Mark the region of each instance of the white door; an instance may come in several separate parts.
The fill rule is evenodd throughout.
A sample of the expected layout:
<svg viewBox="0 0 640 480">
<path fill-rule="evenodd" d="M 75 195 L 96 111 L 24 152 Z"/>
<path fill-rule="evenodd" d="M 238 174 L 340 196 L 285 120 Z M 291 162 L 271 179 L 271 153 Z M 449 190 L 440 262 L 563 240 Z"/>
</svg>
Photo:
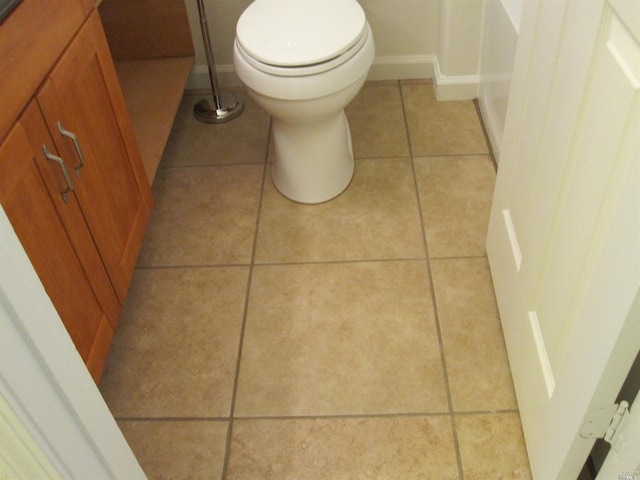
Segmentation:
<svg viewBox="0 0 640 480">
<path fill-rule="evenodd" d="M 10 478 L 119 479 L 146 479 L 145 475 L 117 425 L 37 276 L 4 211 L 0 205 L 0 458 L 0 479 Z"/>
<path fill-rule="evenodd" d="M 640 345 L 640 155 L 640 4 L 639 0 L 552 0 L 525 3 L 487 242 L 487 248 L 534 479 L 576 479 L 594 441 L 581 436 L 581 424 L 589 410 L 613 402 Z M 635 445 L 636 466 L 640 461 L 640 445 Z"/>
</svg>

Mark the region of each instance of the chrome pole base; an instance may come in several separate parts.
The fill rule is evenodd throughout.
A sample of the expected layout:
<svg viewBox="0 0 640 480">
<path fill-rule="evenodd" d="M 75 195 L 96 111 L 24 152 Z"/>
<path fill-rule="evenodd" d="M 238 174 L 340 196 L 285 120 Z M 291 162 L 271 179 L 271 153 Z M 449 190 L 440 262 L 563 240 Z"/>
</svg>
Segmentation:
<svg viewBox="0 0 640 480">
<path fill-rule="evenodd" d="M 244 109 L 243 103 L 239 102 L 235 96 L 231 94 L 223 94 L 214 100 L 213 106 L 208 99 L 204 99 L 198 102 L 194 107 L 194 114 L 195 118 L 202 122 L 211 124 L 222 123 L 232 120 L 240 116 Z"/>
</svg>

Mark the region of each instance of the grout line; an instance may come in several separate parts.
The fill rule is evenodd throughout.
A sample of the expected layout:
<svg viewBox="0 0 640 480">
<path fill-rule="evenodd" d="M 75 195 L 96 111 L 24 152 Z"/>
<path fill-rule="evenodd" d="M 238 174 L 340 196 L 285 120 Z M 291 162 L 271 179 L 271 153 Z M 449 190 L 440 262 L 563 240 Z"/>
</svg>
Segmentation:
<svg viewBox="0 0 640 480">
<path fill-rule="evenodd" d="M 502 410 L 484 410 L 457 412 L 407 412 L 385 413 L 353 414 L 330 414 L 308 415 L 254 415 L 240 416 L 233 418 L 236 420 L 310 420 L 323 419 L 327 420 L 336 419 L 363 419 L 386 418 L 401 418 L 405 417 L 412 418 L 455 416 L 488 415 L 515 414 L 519 413 L 517 409 L 506 409 Z"/>
<path fill-rule="evenodd" d="M 269 162 L 248 162 L 228 163 L 192 164 L 159 166 L 157 170 L 174 170 L 178 169 L 215 168 L 242 167 L 263 165 Z M 455 157 L 490 157 L 493 165 L 496 166 L 495 159 L 489 146 L 489 152 L 446 153 L 442 153 L 415 155 L 414 158 L 432 158 Z M 373 156 L 372 155 L 361 157 L 354 157 L 355 161 L 403 159 L 405 158 L 410 159 L 413 155 L 391 155 Z M 409 134 L 407 130 L 407 138 L 409 138 Z"/>
<path fill-rule="evenodd" d="M 446 256 L 442 256 L 430 257 L 430 260 L 470 260 L 487 259 L 487 255 L 485 254 L 481 254 L 483 255 L 460 255 Z"/>
<path fill-rule="evenodd" d="M 401 257 L 397 258 L 384 258 L 362 259 L 334 260 L 301 261 L 281 262 L 274 262 L 256 263 L 255 266 L 263 267 L 264 266 L 291 266 L 302 265 L 345 264 L 370 263 L 395 262 L 425 261 L 425 257 Z"/>
<path fill-rule="evenodd" d="M 431 154 L 426 154 L 416 155 L 413 157 L 417 159 L 428 158 L 437 158 L 460 157 L 490 157 L 493 164 L 493 158 L 490 152 L 471 152 L 467 153 L 453 153 Z"/>
<path fill-rule="evenodd" d="M 419 189 L 415 166 L 415 163 L 408 124 L 408 121 L 403 92 L 401 85 L 399 84 L 400 97 L 403 111 L 403 116 L 405 128 L 409 142 L 409 149 L 411 157 L 411 164 L 416 198 L 420 221 L 420 225 L 426 257 L 426 264 L 429 283 L 429 288 L 432 301 L 436 330 L 440 352 L 441 364 L 450 419 L 459 480 L 464 480 L 464 473 L 462 464 L 461 451 L 458 436 L 447 367 L 443 339 L 433 276 L 430 258 L 422 205 L 420 201 Z"/>
<path fill-rule="evenodd" d="M 519 411 L 516 407 L 511 409 L 507 409 L 485 410 L 463 411 L 454 412 L 454 416 L 461 416 L 482 415 L 491 415 L 514 414 L 519 414 Z"/>
<path fill-rule="evenodd" d="M 222 480 L 226 479 L 230 455 L 234 421 L 235 405 L 238 387 L 240 369 L 242 354 L 248 311 L 255 258 L 259 226 L 262 208 L 268 164 L 268 160 L 271 138 L 271 134 L 269 133 L 265 154 L 265 160 L 263 168 L 262 181 L 255 224 L 254 236 L 245 297 L 243 316 L 238 345 L 238 349 L 232 393 L 229 415 L 229 419 L 222 473 Z M 271 132 L 271 121 L 270 119 L 269 132 Z"/>
<path fill-rule="evenodd" d="M 377 156 L 367 155 L 369 156 L 358 157 L 354 156 L 354 161 L 365 161 L 372 160 L 370 161 L 383 160 L 391 160 L 406 159 L 410 159 L 410 155 L 385 155 Z"/>
<path fill-rule="evenodd" d="M 312 260 L 290 261 L 256 263 L 254 260 L 249 263 L 217 264 L 201 264 L 157 265 L 146 265 L 136 266 L 136 270 L 171 269 L 188 269 L 211 268 L 243 268 L 255 266 L 263 267 L 266 266 L 284 266 L 307 265 L 338 264 L 365 263 L 395 262 L 412 261 L 424 261 L 426 257 L 401 257 L 393 258 L 388 257 L 384 258 L 348 259 Z M 454 260 L 487 259 L 486 254 L 481 255 L 466 255 L 430 257 L 430 260 Z"/>
<path fill-rule="evenodd" d="M 202 264 L 184 264 L 168 265 L 170 264 L 148 265 L 136 266 L 136 270 L 143 270 L 166 269 L 190 269 L 213 268 L 244 268 L 252 266 L 250 263 L 224 264 L 225 263 L 215 264 L 208 264 L 204 263 Z"/>
<path fill-rule="evenodd" d="M 444 412 L 408 412 L 374 413 L 319 414 L 311 415 L 304 414 L 296 415 L 253 415 L 233 416 L 233 420 L 320 420 L 343 419 L 365 419 L 388 418 L 409 418 L 440 417 L 452 415 L 450 411 Z M 168 417 L 131 417 L 126 416 L 122 417 L 114 417 L 116 421 L 139 422 L 196 422 L 200 421 L 211 422 L 226 422 L 230 421 L 231 417 L 221 416 L 208 416 Z M 486 415 L 519 414 L 518 409 L 496 409 L 492 410 L 453 411 L 453 415 L 458 416 Z"/>
<path fill-rule="evenodd" d="M 351 419 L 369 419 L 392 418 L 415 418 L 448 416 L 450 412 L 435 412 L 431 413 L 409 412 L 400 412 L 396 413 L 382 413 L 360 414 L 336 414 L 314 415 L 255 415 L 236 417 L 235 420 L 328 420 Z"/>
<path fill-rule="evenodd" d="M 148 265 L 136 266 L 136 270 L 143 270 L 166 269 L 191 269 L 214 268 L 244 268 L 252 266 L 248 263 L 240 264 L 222 264 L 187 264 L 165 265 L 161 264 L 157 265 Z"/>
<path fill-rule="evenodd" d="M 255 166 L 264 165 L 265 162 L 239 162 L 237 163 L 222 163 L 200 164 L 171 165 L 157 168 L 160 170 L 172 170 L 186 168 L 186 169 L 205 168 L 218 168 L 248 166 Z"/>
<path fill-rule="evenodd" d="M 201 417 L 147 417 L 142 416 L 138 417 L 114 417 L 116 421 L 121 421 L 134 422 L 138 421 L 153 422 L 161 422 L 165 421 L 170 422 L 198 422 L 202 421 L 209 422 L 228 422 L 230 418 L 226 417 L 216 417 L 218 416 L 211 417 L 207 416 Z"/>
</svg>

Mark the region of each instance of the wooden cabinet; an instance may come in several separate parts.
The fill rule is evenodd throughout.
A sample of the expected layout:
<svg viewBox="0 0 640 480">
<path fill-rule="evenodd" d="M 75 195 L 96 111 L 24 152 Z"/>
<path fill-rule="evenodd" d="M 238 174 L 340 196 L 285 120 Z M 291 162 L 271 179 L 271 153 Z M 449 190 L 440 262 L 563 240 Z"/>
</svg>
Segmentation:
<svg viewBox="0 0 640 480">
<path fill-rule="evenodd" d="M 43 82 L 42 86 L 0 146 L 0 201 L 78 350 L 95 379 L 99 379 L 147 225 L 152 202 L 151 193 L 98 14 L 94 10 Z"/>
<path fill-rule="evenodd" d="M 94 378 L 99 379 L 120 310 L 120 305 L 94 244 L 92 236 L 84 220 L 82 211 L 73 192 L 67 192 L 64 199 L 61 193 L 68 188 L 59 164 L 45 158 L 43 149 L 48 148 L 50 155 L 58 155 L 37 104 L 32 102 L 0 147 L 0 201 L 42 282 L 80 354 Z"/>
<path fill-rule="evenodd" d="M 67 45 L 84 21 L 86 14 L 78 0 L 23 0 L 0 26 L 0 71 L 2 75 L 0 82 L 0 139 L 4 138 L 24 107 Z"/>
<path fill-rule="evenodd" d="M 123 303 L 149 217 L 151 204 L 151 193 L 117 77 L 98 15 L 94 11 L 49 76 L 37 98 L 57 148 L 63 157 L 69 159 L 76 173 L 75 191 L 83 212 L 120 301 Z M 68 131 L 77 137 L 77 141 L 63 131 Z"/>
</svg>

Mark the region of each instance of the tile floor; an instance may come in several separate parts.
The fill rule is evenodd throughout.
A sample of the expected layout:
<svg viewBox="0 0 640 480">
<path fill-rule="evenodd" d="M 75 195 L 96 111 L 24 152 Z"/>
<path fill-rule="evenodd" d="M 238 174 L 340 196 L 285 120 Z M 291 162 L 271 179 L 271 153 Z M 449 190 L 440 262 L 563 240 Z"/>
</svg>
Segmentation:
<svg viewBox="0 0 640 480">
<path fill-rule="evenodd" d="M 215 126 L 200 124 L 192 118 L 191 107 L 202 95 L 186 95 L 153 186 L 156 205 L 101 386 L 105 398 L 150 479 L 421 479 L 510 480 L 531 478 L 484 248 L 484 240 L 495 172 L 473 102 L 436 102 L 430 82 L 368 83 L 347 110 L 353 137 L 357 168 L 350 187 L 334 201 L 314 206 L 296 204 L 279 195 L 269 178 L 269 118 L 247 97 L 245 114 L 235 122 Z"/>
</svg>

